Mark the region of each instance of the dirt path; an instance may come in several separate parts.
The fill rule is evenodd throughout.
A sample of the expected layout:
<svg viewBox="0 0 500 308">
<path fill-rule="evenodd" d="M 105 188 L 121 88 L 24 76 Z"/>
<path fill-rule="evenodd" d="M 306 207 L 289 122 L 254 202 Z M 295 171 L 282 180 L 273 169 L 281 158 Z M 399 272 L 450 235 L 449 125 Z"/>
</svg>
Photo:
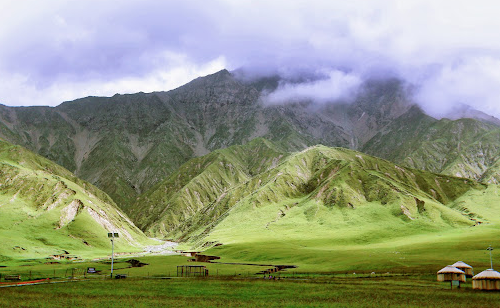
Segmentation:
<svg viewBox="0 0 500 308">
<path fill-rule="evenodd" d="M 176 242 L 157 240 L 164 243 L 163 244 L 155 245 L 148 246 L 144 248 L 144 250 L 143 254 L 148 255 L 148 254 L 161 255 L 178 254 L 172 250 L 178 245 Z"/>
</svg>

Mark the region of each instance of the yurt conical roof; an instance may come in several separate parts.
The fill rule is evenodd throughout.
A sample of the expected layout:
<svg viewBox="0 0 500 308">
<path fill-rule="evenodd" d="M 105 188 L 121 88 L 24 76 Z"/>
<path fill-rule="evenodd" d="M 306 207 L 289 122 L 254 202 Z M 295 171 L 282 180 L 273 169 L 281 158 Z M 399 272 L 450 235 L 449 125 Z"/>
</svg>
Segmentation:
<svg viewBox="0 0 500 308">
<path fill-rule="evenodd" d="M 474 276 L 472 279 L 476 280 L 477 279 L 497 280 L 500 280 L 500 273 L 492 269 L 487 269 Z"/>
<path fill-rule="evenodd" d="M 450 266 L 456 267 L 459 268 L 457 267 L 464 268 L 471 268 L 473 267 L 467 264 L 462 261 L 459 261 Z"/>
<path fill-rule="evenodd" d="M 449 265 L 436 272 L 439 274 L 455 273 L 458 274 L 465 274 L 465 272 L 457 268 L 450 265 Z"/>
</svg>

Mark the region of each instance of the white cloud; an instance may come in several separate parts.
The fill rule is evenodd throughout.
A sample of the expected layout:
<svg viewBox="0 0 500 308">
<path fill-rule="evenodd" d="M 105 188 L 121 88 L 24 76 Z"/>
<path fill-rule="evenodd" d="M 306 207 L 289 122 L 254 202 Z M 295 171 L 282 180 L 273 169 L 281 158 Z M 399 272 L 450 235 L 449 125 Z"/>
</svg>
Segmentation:
<svg viewBox="0 0 500 308">
<path fill-rule="evenodd" d="M 200 76 L 206 75 L 222 69 L 226 67 L 225 59 L 221 57 L 202 65 L 198 65 L 190 62 L 182 56 L 176 55 L 177 59 L 174 67 L 166 69 L 158 69 L 149 73 L 145 76 L 126 76 L 110 80 L 94 79 L 90 79 L 78 82 L 71 82 L 73 81 L 64 82 L 64 76 L 60 81 L 50 84 L 49 86 L 40 88 L 35 86 L 28 77 L 20 74 L 0 74 L 0 103 L 13 106 L 33 105 L 54 106 L 66 101 L 88 96 L 111 96 L 117 93 L 125 94 L 126 93 L 149 92 L 169 90 L 180 86 Z M 174 57 L 169 54 L 169 58 Z"/>
<path fill-rule="evenodd" d="M 310 100 L 317 103 L 326 103 L 348 98 L 352 96 L 353 92 L 357 90 L 358 86 L 361 84 L 361 80 L 358 76 L 349 74 L 336 70 L 328 73 L 328 77 L 308 82 L 294 83 L 286 83 L 282 84 L 274 91 L 264 97 L 264 101 L 269 104 L 281 104 L 300 101 L 303 100 Z"/>
<path fill-rule="evenodd" d="M 492 115 L 500 115 L 500 59 L 488 57 L 475 57 L 462 60 L 458 63 L 447 65 L 442 67 L 431 75 L 421 81 L 421 87 L 417 93 L 416 100 L 427 112 L 436 117 L 442 117 L 453 113 L 454 109 L 462 104 L 472 106 L 476 109 Z"/>
<path fill-rule="evenodd" d="M 263 73 L 317 71 L 322 69 L 343 71 L 362 79 L 388 71 L 416 85 L 421 91 L 416 98 L 427 109 L 436 114 L 460 101 L 500 117 L 500 111 L 495 106 L 496 89 L 500 87 L 495 75 L 488 67 L 495 69 L 500 58 L 500 42 L 498 38 L 500 2 L 495 0 L 369 0 L 275 0 L 215 0 L 209 3 L 201 0 L 172 1 L 122 0 L 118 6 L 115 1 L 99 1 L 27 0 L 18 2 L 2 1 L 0 36 L 0 102 L 11 105 L 29 105 L 39 101 L 53 105 L 77 95 L 108 95 L 112 92 L 150 91 L 179 85 L 165 74 L 179 74 L 175 81 L 188 81 L 184 77 L 213 72 L 222 67 L 209 64 L 217 59 L 229 69 L 247 66 Z M 299 95 L 317 93 L 316 97 L 323 101 L 339 97 L 331 83 L 324 81 L 298 87 L 284 86 L 276 96 L 292 93 Z M 210 72 L 201 67 L 213 67 Z"/>
</svg>

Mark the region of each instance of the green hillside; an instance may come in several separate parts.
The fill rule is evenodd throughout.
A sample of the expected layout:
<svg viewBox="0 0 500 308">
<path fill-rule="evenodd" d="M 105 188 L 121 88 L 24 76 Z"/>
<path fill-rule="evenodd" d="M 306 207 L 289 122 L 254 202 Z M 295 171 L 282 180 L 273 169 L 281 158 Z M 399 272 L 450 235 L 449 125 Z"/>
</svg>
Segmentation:
<svg viewBox="0 0 500 308">
<path fill-rule="evenodd" d="M 401 167 L 390 162 L 348 149 L 316 146 L 297 153 L 286 153 L 265 139 L 258 139 L 246 145 L 230 147 L 190 161 L 182 166 L 178 172 L 160 183 L 138 200 L 136 207 L 144 214 L 142 228 L 152 235 L 180 240 L 186 249 L 209 249 L 206 253 L 223 256 L 225 262 L 248 262 L 284 264 L 300 264 L 303 269 L 335 270 L 368 265 L 367 254 L 387 268 L 433 262 L 437 260 L 470 255 L 500 235 L 499 220 L 496 214 L 500 205 L 499 188 L 495 185 L 486 185 L 470 180 Z M 393 255 L 402 251 L 406 256 Z M 336 265 L 330 264 L 328 260 L 335 260 Z"/>
<path fill-rule="evenodd" d="M 378 156 L 409 167 L 440 173 L 473 179 L 487 183 L 499 183 L 500 177 L 499 159 L 500 155 L 500 128 L 496 125 L 468 118 L 453 120 L 446 119 L 436 120 L 426 115 L 415 106 L 406 114 L 397 119 L 387 127 L 385 131 L 379 133 L 363 146 L 362 151 Z"/>
<path fill-rule="evenodd" d="M 500 130 L 497 119 L 466 111 L 459 120 L 433 119 L 412 103 L 401 81 L 392 79 L 366 81 L 350 102 L 339 101 L 318 105 L 310 101 L 273 105 L 266 102 L 265 93 L 276 88 L 281 81 L 278 77 L 249 80 L 224 70 L 197 79 L 173 91 L 83 98 L 53 107 L 9 107 L 0 105 L 0 138 L 24 147 L 52 161 L 44 160 L 32 153 L 3 142 L 0 195 L 1 229 L 9 240 L 0 254 L 11 257 L 50 254 L 52 248 L 85 254 L 88 248 L 94 253 L 109 246 L 105 232 L 115 227 L 125 229 L 137 243 L 147 240 L 116 207 L 121 208 L 147 235 L 180 240 L 185 247 L 204 249 L 223 243 L 212 249 L 235 259 L 267 260 L 269 249 L 282 249 L 283 260 L 293 257 L 292 251 L 311 262 L 319 250 L 335 251 L 361 247 L 404 247 L 410 242 L 435 251 L 439 245 L 464 240 L 467 247 L 474 247 L 498 234 L 494 216 L 498 202 L 497 184 L 500 180 Z M 134 241 L 122 241 L 122 250 L 132 250 Z M 107 215 L 106 220 L 97 215 L 102 209 Z M 356 253 L 346 254 L 348 260 Z M 454 246 L 453 252 L 463 251 Z"/>
<path fill-rule="evenodd" d="M 172 175 L 158 184 L 139 198 L 132 208 L 131 214 L 141 229 L 150 231 L 151 234 L 164 235 L 176 228 L 192 228 L 190 220 L 197 219 L 196 226 L 210 225 L 221 215 L 230 208 L 225 204 L 218 203 L 239 184 L 249 182 L 253 177 L 276 166 L 287 154 L 277 146 L 266 140 L 260 138 L 253 140 L 248 144 L 215 151 L 207 155 L 193 159 L 183 165 Z"/>
<path fill-rule="evenodd" d="M 454 200 L 471 190 L 485 190 L 487 186 L 470 180 L 434 174 L 422 171 L 400 167 L 390 162 L 347 149 L 316 146 L 297 153 L 290 154 L 278 149 L 269 140 L 257 139 L 247 145 L 230 147 L 190 161 L 182 166 L 178 172 L 160 183 L 138 200 L 136 207 L 144 222 L 139 226 L 152 234 L 160 234 L 178 239 L 199 238 L 205 237 L 216 224 L 227 222 L 235 213 L 243 211 L 253 216 L 253 210 L 280 205 L 263 221 L 281 221 L 289 211 L 303 211 L 311 218 L 322 212 L 333 214 L 342 211 L 354 217 L 366 209 L 374 209 L 373 217 L 369 221 L 382 214 L 376 214 L 378 210 L 403 224 L 424 224 L 430 229 L 474 225 L 476 217 L 450 207 Z M 336 224 L 340 219 L 333 219 Z M 244 233 L 248 228 L 241 228 Z"/>
<path fill-rule="evenodd" d="M 0 139 L 0 235 L 2 242 L 0 249 L 0 261 L 4 262 L 13 259 L 40 258 L 67 252 L 74 256 L 87 257 L 104 256 L 108 254 L 110 244 L 106 232 L 119 232 L 121 236 L 116 245 L 118 251 L 139 251 L 149 240 L 144 235 L 116 205 L 109 196 L 92 185 L 75 177 L 72 173 L 52 162 L 21 147 L 12 145 Z"/>
</svg>

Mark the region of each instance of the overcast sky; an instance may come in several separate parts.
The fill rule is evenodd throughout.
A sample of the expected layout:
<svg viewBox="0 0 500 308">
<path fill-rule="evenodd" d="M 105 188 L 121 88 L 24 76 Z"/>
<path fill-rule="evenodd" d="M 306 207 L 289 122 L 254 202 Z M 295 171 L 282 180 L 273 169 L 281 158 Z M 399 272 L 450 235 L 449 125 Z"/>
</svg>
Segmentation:
<svg viewBox="0 0 500 308">
<path fill-rule="evenodd" d="M 56 0 L 18 1 L 0 0 L 0 103 L 7 105 L 57 105 L 64 101 L 90 95 L 109 96 L 118 93 L 148 92 L 175 88 L 195 78 L 226 68 L 230 70 L 246 67 L 260 74 L 276 73 L 293 75 L 304 72 L 321 73 L 327 79 L 295 88 L 285 85 L 273 98 L 279 101 L 288 99 L 290 95 L 315 96 L 321 100 L 335 99 L 349 93 L 366 78 L 377 76 L 397 76 L 416 86 L 415 99 L 430 113 L 437 116 L 447 113 L 459 104 L 467 104 L 500 118 L 500 1 L 395 0 L 335 1 L 214 0 L 152 1 L 136 0 L 106 1 L 60 1 Z"/>
</svg>

